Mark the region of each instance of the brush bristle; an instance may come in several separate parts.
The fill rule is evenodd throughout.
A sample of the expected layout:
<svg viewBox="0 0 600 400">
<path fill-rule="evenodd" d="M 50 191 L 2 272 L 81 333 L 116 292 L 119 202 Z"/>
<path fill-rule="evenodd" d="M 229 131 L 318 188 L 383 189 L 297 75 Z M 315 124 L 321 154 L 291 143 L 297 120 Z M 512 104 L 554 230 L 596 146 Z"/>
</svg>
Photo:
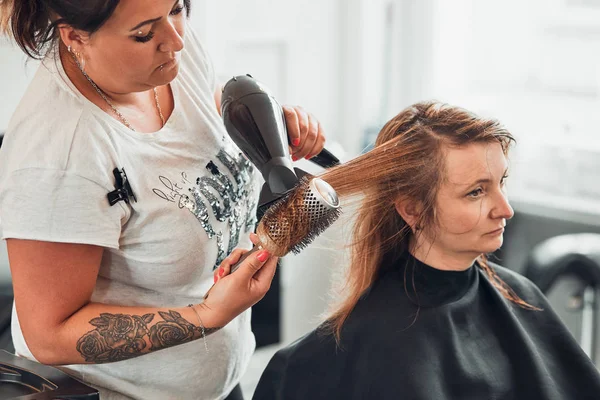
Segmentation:
<svg viewBox="0 0 600 400">
<path fill-rule="evenodd" d="M 306 235 L 303 239 L 299 240 L 296 244 L 290 247 L 290 251 L 294 253 L 294 254 L 298 254 L 305 248 L 314 241 L 314 239 L 322 233 L 328 228 L 340 217 L 342 212 L 341 208 L 333 209 L 326 213 L 326 216 L 320 218 L 318 224 L 314 224 L 308 235 Z"/>
<path fill-rule="evenodd" d="M 341 209 L 337 207 L 326 207 L 315 196 L 310 187 L 310 182 L 315 177 L 308 175 L 300 180 L 296 187 L 279 200 L 267 210 L 257 228 L 257 233 L 264 247 L 274 255 L 281 257 L 290 252 L 297 254 L 309 245 L 319 235 L 335 222 L 341 214 Z"/>
</svg>

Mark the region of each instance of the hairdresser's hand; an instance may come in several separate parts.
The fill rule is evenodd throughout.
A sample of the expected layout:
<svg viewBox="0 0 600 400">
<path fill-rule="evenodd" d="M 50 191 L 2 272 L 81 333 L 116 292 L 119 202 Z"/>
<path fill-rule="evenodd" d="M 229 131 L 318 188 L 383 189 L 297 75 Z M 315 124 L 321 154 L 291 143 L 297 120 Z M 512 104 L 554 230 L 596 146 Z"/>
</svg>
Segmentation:
<svg viewBox="0 0 600 400">
<path fill-rule="evenodd" d="M 282 106 L 286 121 L 287 130 L 291 145 L 290 150 L 292 157 L 294 161 L 304 158 L 309 159 L 320 153 L 324 146 L 326 140 L 320 122 L 311 114 L 306 111 L 301 107 L 297 106 Z"/>
<path fill-rule="evenodd" d="M 246 258 L 234 273 L 229 274 L 230 270 L 248 250 L 236 249 L 222 262 L 215 274 L 215 284 L 211 290 L 209 296 L 200 306 L 211 311 L 211 321 L 203 321 L 206 326 L 223 326 L 264 297 L 270 286 L 275 273 L 278 258 L 270 256 L 265 250 L 258 251 Z M 257 235 L 251 234 L 252 243 L 257 243 Z"/>
</svg>

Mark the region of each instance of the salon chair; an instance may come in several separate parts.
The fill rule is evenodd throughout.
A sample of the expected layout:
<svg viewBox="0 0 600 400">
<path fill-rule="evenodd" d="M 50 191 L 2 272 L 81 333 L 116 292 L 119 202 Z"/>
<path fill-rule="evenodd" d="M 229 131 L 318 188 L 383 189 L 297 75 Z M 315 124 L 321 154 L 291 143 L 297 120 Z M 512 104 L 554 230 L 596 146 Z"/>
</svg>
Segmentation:
<svg viewBox="0 0 600 400">
<path fill-rule="evenodd" d="M 547 294 L 560 279 L 566 277 L 574 277 L 582 283 L 575 293 L 571 293 L 569 308 L 581 313 L 581 335 L 578 342 L 587 355 L 596 363 L 596 356 L 595 341 L 598 322 L 597 312 L 600 284 L 600 234 L 586 233 L 555 236 L 540 243 L 530 253 L 524 271 L 524 275 L 537 285 L 543 293 Z"/>
</svg>

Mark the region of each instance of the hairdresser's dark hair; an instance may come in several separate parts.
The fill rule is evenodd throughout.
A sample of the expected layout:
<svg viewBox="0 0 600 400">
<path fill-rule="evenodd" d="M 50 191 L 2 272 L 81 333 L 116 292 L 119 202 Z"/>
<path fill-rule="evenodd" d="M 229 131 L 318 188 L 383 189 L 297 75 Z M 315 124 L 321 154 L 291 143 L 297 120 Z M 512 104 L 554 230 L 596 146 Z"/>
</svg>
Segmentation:
<svg viewBox="0 0 600 400">
<path fill-rule="evenodd" d="M 112 15 L 120 0 L 0 0 L 0 32 L 11 33 L 19 47 L 30 57 L 39 59 L 44 57 L 48 44 L 58 38 L 57 27 L 64 24 L 91 34 L 99 30 Z M 188 15 L 190 10 L 190 0 L 184 0 L 184 6 Z"/>
</svg>

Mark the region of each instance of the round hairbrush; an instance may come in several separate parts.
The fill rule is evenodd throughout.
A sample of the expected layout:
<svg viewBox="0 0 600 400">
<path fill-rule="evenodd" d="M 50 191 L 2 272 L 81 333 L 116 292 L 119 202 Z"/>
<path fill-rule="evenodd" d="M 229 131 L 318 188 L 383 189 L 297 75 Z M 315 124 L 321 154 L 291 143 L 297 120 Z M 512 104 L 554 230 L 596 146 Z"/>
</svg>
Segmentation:
<svg viewBox="0 0 600 400">
<path fill-rule="evenodd" d="M 262 248 L 268 250 L 272 255 L 280 257 L 284 256 L 290 252 L 297 254 L 314 240 L 320 234 L 339 218 L 341 212 L 340 203 L 336 192 L 328 183 L 321 179 L 306 174 L 293 189 L 267 209 L 256 230 Z"/>
<path fill-rule="evenodd" d="M 269 207 L 257 226 L 256 232 L 260 242 L 250 251 L 245 254 L 231 269 L 231 273 L 238 269 L 242 262 L 249 256 L 259 250 L 267 250 L 273 256 L 282 257 L 290 252 L 297 254 L 308 245 L 320 234 L 338 219 L 341 214 L 340 202 L 336 191 L 325 181 L 307 174 L 298 181 L 297 185 Z M 208 297 L 209 290 L 204 298 Z"/>
</svg>

